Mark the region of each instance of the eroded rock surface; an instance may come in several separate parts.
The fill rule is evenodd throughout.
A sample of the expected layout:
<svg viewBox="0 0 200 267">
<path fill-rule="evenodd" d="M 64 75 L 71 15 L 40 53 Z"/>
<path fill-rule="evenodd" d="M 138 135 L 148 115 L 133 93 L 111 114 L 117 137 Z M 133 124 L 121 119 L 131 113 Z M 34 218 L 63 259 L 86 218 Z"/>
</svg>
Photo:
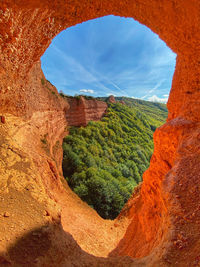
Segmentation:
<svg viewBox="0 0 200 267">
<path fill-rule="evenodd" d="M 66 117 L 68 125 L 71 126 L 85 126 L 87 125 L 89 121 L 97 121 L 101 119 L 105 113 L 107 109 L 107 105 L 106 103 L 102 101 L 98 101 L 94 99 L 89 100 L 84 98 L 85 97 L 81 96 L 78 98 L 66 98 L 66 100 L 69 104 L 69 108 L 66 113 Z"/>
<path fill-rule="evenodd" d="M 112 95 L 110 95 L 108 99 L 108 102 L 111 103 L 116 103 L 115 97 Z"/>
<path fill-rule="evenodd" d="M 200 25 L 199 20 L 200 2 L 196 0 L 164 1 L 158 0 L 116 1 L 112 0 L 98 1 L 68 1 L 48 0 L 38 1 L 6 0 L 0 3 L 0 117 L 4 115 L 5 123 L 0 122 L 0 196 L 1 200 L 0 211 L 0 262 L 2 266 L 149 266 L 198 266 L 200 262 L 200 196 L 199 192 L 200 176 L 199 163 L 200 155 L 199 151 L 200 77 L 199 59 L 200 55 Z M 167 123 L 156 131 L 154 136 L 155 150 L 149 168 L 144 175 L 144 180 L 141 190 L 132 197 L 117 220 L 113 222 L 104 221 L 92 210 L 72 193 L 62 178 L 61 162 L 62 156 L 61 143 L 67 127 L 66 114 L 69 107 L 57 93 L 55 88 L 45 80 L 39 67 L 39 60 L 54 36 L 64 29 L 81 22 L 109 14 L 132 17 L 144 24 L 160 36 L 177 55 L 177 63 L 168 104 L 169 114 Z M 109 252 L 114 258 L 99 258 L 96 256 L 106 256 Z M 140 258 L 134 260 L 119 255 Z"/>
</svg>

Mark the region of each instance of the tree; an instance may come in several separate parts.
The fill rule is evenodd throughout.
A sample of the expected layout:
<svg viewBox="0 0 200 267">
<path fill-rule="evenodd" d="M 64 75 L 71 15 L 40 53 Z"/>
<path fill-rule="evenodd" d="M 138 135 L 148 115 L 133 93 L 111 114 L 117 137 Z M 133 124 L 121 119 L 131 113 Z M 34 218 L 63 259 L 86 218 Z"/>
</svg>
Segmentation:
<svg viewBox="0 0 200 267">
<path fill-rule="evenodd" d="M 117 216 L 137 185 L 142 181 L 142 174 L 148 168 L 150 159 L 153 151 L 153 143 L 152 139 L 153 133 L 152 125 L 159 126 L 166 118 L 167 112 L 164 113 L 163 107 L 157 106 L 148 102 L 132 100 L 124 98 L 123 100 L 130 105 L 129 106 L 118 104 L 110 104 L 106 114 L 101 121 L 95 122 L 93 121 L 89 122 L 87 127 L 70 127 L 70 134 L 64 139 L 63 146 L 63 172 L 71 188 L 76 193 L 93 208 L 104 218 L 109 219 L 113 219 Z"/>
</svg>

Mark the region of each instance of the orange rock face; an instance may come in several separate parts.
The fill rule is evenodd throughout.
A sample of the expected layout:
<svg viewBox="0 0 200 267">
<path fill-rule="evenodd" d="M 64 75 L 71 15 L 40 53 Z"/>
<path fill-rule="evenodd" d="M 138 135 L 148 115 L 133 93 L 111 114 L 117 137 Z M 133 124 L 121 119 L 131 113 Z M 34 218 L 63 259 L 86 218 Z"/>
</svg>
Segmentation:
<svg viewBox="0 0 200 267">
<path fill-rule="evenodd" d="M 115 97 L 113 95 L 109 96 L 108 101 L 108 102 L 112 103 L 116 103 Z"/>
<path fill-rule="evenodd" d="M 200 46 L 200 24 L 199 20 L 200 2 L 196 0 L 164 1 L 158 0 L 116 1 L 112 0 L 98 1 L 68 1 L 48 0 L 38 1 L 6 0 L 0 2 L 0 113 L 5 119 L 5 123 L 0 123 L 0 175 L 0 262 L 2 266 L 181 266 L 198 266 L 200 262 L 200 187 L 199 119 L 200 109 L 199 100 L 200 68 L 199 64 Z M 118 218 L 115 222 L 105 221 L 72 193 L 63 179 L 61 166 L 62 156 L 61 144 L 67 125 L 66 115 L 69 105 L 61 99 L 54 87 L 45 80 L 38 62 L 54 36 L 68 27 L 87 20 L 109 14 L 134 18 L 158 34 L 177 55 L 177 63 L 168 104 L 169 114 L 167 123 L 155 131 L 154 138 L 155 147 L 149 168 L 144 175 L 144 181 L 140 191 L 133 195 Z M 115 257 L 98 258 L 109 254 Z"/>
<path fill-rule="evenodd" d="M 107 109 L 107 105 L 106 103 L 102 101 L 92 100 L 88 100 L 81 96 L 79 99 L 75 98 L 67 98 L 67 102 L 69 103 L 69 108 L 66 113 L 66 117 L 68 125 L 71 126 L 85 126 L 87 125 L 89 121 L 97 121 L 101 119 L 105 113 Z"/>
</svg>

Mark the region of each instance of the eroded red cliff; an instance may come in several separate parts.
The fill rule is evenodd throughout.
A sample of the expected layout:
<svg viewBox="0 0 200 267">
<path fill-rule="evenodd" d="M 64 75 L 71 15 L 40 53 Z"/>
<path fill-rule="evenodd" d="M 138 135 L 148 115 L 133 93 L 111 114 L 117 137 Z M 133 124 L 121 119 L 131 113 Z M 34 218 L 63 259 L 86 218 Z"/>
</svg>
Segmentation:
<svg viewBox="0 0 200 267">
<path fill-rule="evenodd" d="M 1 200 L 0 211 L 0 261 L 2 266 L 88 266 L 198 266 L 200 262 L 200 237 L 199 226 L 200 222 L 199 165 L 200 152 L 199 154 L 200 74 L 199 60 L 200 54 L 200 25 L 199 20 L 200 2 L 196 0 L 164 1 L 159 0 L 117 1 L 112 0 L 98 1 L 38 1 L 6 0 L 0 3 L 0 115 L 5 117 L 5 123 L 0 123 L 0 196 Z M 43 85 L 38 61 L 55 35 L 65 28 L 90 19 L 110 14 L 135 18 L 158 34 L 177 55 L 177 63 L 168 104 L 169 113 L 168 122 L 157 130 L 154 136 L 155 150 L 148 170 L 144 175 L 144 180 L 141 190 L 131 198 L 119 218 L 114 222 L 105 221 L 73 194 L 63 180 L 61 168 L 62 149 L 61 145 L 67 124 L 66 113 L 69 107 L 60 97 L 52 86 L 45 81 Z M 125 255 L 141 258 L 136 260 L 125 257 L 101 258 L 89 255 L 104 256 L 110 252 L 114 256 Z M 123 237 L 123 227 L 130 223 Z"/>
<path fill-rule="evenodd" d="M 115 97 L 112 95 L 110 95 L 108 99 L 108 102 L 111 103 L 116 103 Z"/>
<path fill-rule="evenodd" d="M 105 113 L 107 109 L 107 105 L 105 102 L 96 100 L 94 99 L 89 100 L 84 98 L 83 96 L 81 96 L 77 98 L 78 97 L 69 98 L 71 97 L 65 98 L 69 105 L 69 109 L 67 110 L 66 115 L 67 122 L 69 126 L 85 126 L 87 125 L 89 121 L 97 121 L 101 119 Z"/>
</svg>

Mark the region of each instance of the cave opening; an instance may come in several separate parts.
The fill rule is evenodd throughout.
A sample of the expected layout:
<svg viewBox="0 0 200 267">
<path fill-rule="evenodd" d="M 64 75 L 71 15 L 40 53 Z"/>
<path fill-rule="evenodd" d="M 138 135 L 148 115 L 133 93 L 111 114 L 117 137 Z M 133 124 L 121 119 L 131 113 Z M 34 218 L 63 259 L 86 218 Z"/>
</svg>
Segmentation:
<svg viewBox="0 0 200 267">
<path fill-rule="evenodd" d="M 33 254 L 30 246 L 26 247 L 29 252 L 25 258 L 19 255 L 29 265 L 44 265 L 127 266 L 181 266 L 198 264 L 199 254 L 199 222 L 198 165 L 199 113 L 198 109 L 199 79 L 199 12 L 199 1 L 155 1 L 139 0 L 135 1 L 54 1 L 13 1 L 6 1 L 1 11 L 1 92 L 1 113 L 6 116 L 4 126 L 9 127 L 8 132 L 2 132 L 3 138 L 1 167 L 3 176 L 3 188 L 9 199 L 4 201 L 8 208 L 15 206 L 10 215 L 2 218 L 2 230 L 6 221 L 13 220 L 14 228 L 10 231 L 11 225 L 7 223 L 8 231 L 2 231 L 2 247 L 7 259 L 7 248 L 10 243 L 16 244 L 16 233 L 20 239 L 24 237 L 25 231 L 31 233 L 38 222 L 33 212 L 36 207 L 32 200 L 29 206 L 26 200 L 33 197 L 39 204 L 40 218 L 52 220 L 48 228 L 42 229 L 52 239 L 48 241 L 50 248 L 44 240 L 31 234 L 40 246 L 34 253 L 34 258 L 29 256 Z M 154 150 L 149 169 L 144 173 L 141 193 L 131 199 L 130 210 L 123 218 L 129 221 L 123 233 L 118 235 L 118 229 L 125 226 L 118 216 L 114 221 L 104 220 L 92 209 L 82 201 L 70 190 L 61 173 L 61 154 L 54 158 L 54 147 L 59 149 L 56 142 L 59 138 L 61 144 L 66 124 L 65 115 L 60 95 L 47 83 L 41 79 L 42 75 L 39 60 L 54 36 L 66 28 L 89 19 L 111 14 L 134 18 L 146 25 L 160 36 L 173 51 L 177 53 L 177 62 L 168 104 L 169 113 L 167 122 L 154 133 Z M 10 197 L 13 187 L 22 194 L 22 201 L 28 209 L 20 209 Z M 46 139 L 40 140 L 41 133 L 45 138 L 48 131 L 50 148 L 46 152 L 40 145 L 47 145 Z M 11 152 L 15 154 L 16 162 L 21 161 L 18 156 L 22 155 L 24 171 L 19 170 L 19 164 L 15 164 Z M 70 233 L 81 247 L 83 251 L 64 233 Z M 84 252 L 102 257 L 109 255 L 116 256 L 104 259 L 88 255 Z M 32 223 L 24 228 L 23 218 Z M 47 248 L 43 255 L 40 254 L 41 246 Z M 2 259 L 5 264 L 12 264 L 9 258 L 4 262 L 4 254 Z M 133 258 L 143 258 L 127 261 L 127 255 Z M 14 265 L 21 265 L 16 260 L 11 258 Z M 13 251 L 18 256 L 18 245 Z M 50 206 L 46 213 L 46 203 Z M 27 250 L 21 249 L 23 255 Z M 38 140 L 38 148 L 34 145 Z M 46 86 L 41 86 L 42 80 Z M 84 86 L 81 90 L 88 90 Z"/>
<path fill-rule="evenodd" d="M 41 58 L 43 71 L 46 77 L 59 91 L 62 96 L 70 103 L 76 103 L 71 116 L 69 134 L 64 140 L 63 147 L 64 151 L 63 168 L 64 175 L 73 191 L 99 213 L 103 219 L 115 219 L 141 181 L 143 173 L 148 168 L 153 149 L 153 132 L 166 121 L 167 113 L 167 108 L 165 107 L 168 97 L 175 65 L 175 55 L 158 36 L 142 25 L 132 19 L 113 16 L 108 16 L 85 22 L 67 29 L 54 38 L 53 42 Z M 107 111 L 102 114 L 101 118 L 81 121 L 80 116 L 82 111 L 77 107 L 81 105 L 80 95 L 83 95 L 86 101 L 98 101 L 109 102 Z M 112 94 L 115 98 L 117 103 L 110 103 L 108 98 Z M 77 121 L 73 125 L 73 119 Z M 99 105 L 92 108 L 99 108 Z"/>
</svg>

